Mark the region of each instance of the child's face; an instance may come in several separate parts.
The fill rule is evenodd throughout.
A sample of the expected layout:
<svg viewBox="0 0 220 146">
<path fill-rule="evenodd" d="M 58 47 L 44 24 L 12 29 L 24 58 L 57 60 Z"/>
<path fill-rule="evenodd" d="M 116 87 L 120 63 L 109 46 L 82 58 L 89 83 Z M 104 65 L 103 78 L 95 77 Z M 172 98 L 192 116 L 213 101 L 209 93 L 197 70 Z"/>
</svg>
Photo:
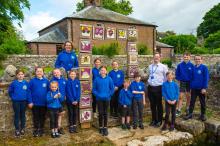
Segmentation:
<svg viewBox="0 0 220 146">
<path fill-rule="evenodd" d="M 119 69 L 118 68 L 118 63 L 117 62 L 113 62 L 112 64 L 112 68 L 115 70 Z"/>
<path fill-rule="evenodd" d="M 50 89 L 55 92 L 58 88 L 58 84 L 52 83 L 54 84 L 50 84 Z"/>
<path fill-rule="evenodd" d="M 127 89 L 129 87 L 130 83 L 131 82 L 125 81 L 124 84 L 123 84 L 125 89 Z"/>
<path fill-rule="evenodd" d="M 195 59 L 195 63 L 196 65 L 200 65 L 202 62 L 202 58 L 200 56 L 196 56 Z"/>
<path fill-rule="evenodd" d="M 172 81 L 174 77 L 172 74 L 168 74 L 167 76 L 167 80 L 170 81 Z"/>
<path fill-rule="evenodd" d="M 183 58 L 184 62 L 188 62 L 190 60 L 190 56 L 188 55 L 184 55 Z"/>
<path fill-rule="evenodd" d="M 66 48 L 64 49 L 68 52 L 70 52 L 72 50 L 72 46 L 71 43 L 67 42 L 64 47 Z"/>
<path fill-rule="evenodd" d="M 43 69 L 42 68 L 38 68 L 36 71 L 36 75 L 38 78 L 42 78 L 44 74 Z"/>
<path fill-rule="evenodd" d="M 107 72 L 108 71 L 104 68 L 101 68 L 100 73 L 102 77 L 106 76 Z"/>
<path fill-rule="evenodd" d="M 53 73 L 54 77 L 59 78 L 61 77 L 61 71 L 57 69 L 53 71 Z"/>
<path fill-rule="evenodd" d="M 74 80 L 76 77 L 76 72 L 71 72 L 69 75 L 72 80 Z"/>
<path fill-rule="evenodd" d="M 18 80 L 23 80 L 24 78 L 24 73 L 23 72 L 19 72 L 16 76 Z"/>
<path fill-rule="evenodd" d="M 140 82 L 141 78 L 142 77 L 135 77 L 135 81 L 138 82 Z"/>
<path fill-rule="evenodd" d="M 101 61 L 100 60 L 96 60 L 95 63 L 95 67 L 98 68 L 101 66 Z"/>
</svg>

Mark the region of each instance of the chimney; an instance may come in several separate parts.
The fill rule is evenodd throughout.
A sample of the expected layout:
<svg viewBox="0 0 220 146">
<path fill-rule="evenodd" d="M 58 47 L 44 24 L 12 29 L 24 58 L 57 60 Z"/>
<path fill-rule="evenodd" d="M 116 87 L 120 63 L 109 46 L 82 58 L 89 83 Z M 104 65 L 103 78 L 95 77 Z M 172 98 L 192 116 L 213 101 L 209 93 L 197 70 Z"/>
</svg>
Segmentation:
<svg viewBox="0 0 220 146">
<path fill-rule="evenodd" d="M 91 6 L 95 6 L 100 7 L 102 2 L 100 1 L 102 0 L 84 0 L 84 3 L 85 7 Z"/>
</svg>

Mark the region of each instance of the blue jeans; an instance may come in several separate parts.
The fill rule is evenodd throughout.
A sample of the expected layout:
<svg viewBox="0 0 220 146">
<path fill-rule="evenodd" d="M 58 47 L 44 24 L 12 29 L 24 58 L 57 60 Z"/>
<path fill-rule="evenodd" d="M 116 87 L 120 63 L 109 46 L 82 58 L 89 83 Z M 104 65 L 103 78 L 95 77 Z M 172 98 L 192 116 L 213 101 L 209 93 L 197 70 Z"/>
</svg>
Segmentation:
<svg viewBox="0 0 220 146">
<path fill-rule="evenodd" d="M 13 101 L 14 118 L 14 125 L 16 130 L 23 129 L 25 128 L 26 118 L 25 114 L 26 110 L 26 101 Z"/>
</svg>

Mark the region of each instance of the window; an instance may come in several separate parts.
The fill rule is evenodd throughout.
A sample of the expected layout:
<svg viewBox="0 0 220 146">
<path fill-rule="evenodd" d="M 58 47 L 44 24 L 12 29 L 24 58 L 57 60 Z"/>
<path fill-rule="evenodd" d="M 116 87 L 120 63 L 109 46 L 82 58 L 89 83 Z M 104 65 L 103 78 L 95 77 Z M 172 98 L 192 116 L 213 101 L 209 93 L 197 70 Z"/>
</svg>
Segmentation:
<svg viewBox="0 0 220 146">
<path fill-rule="evenodd" d="M 56 53 L 57 55 L 63 50 L 62 45 L 56 45 Z"/>
</svg>

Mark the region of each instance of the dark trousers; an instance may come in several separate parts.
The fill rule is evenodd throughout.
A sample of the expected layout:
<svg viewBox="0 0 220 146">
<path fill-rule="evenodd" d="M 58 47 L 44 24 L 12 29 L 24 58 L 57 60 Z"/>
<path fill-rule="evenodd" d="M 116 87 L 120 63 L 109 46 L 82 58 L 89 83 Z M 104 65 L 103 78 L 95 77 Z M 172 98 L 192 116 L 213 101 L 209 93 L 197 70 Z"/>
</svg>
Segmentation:
<svg viewBox="0 0 220 146">
<path fill-rule="evenodd" d="M 122 105 L 120 105 L 121 118 L 122 117 L 130 117 L 131 111 L 131 106 L 130 105 L 125 107 Z"/>
<path fill-rule="evenodd" d="M 117 91 L 115 91 L 111 99 L 110 104 L 110 113 L 111 115 L 116 114 L 117 116 L 118 112 L 118 104 L 119 106 L 118 101 L 120 91 L 122 88 L 123 87 L 119 87 Z"/>
<path fill-rule="evenodd" d="M 14 114 L 14 125 L 16 130 L 23 129 L 25 128 L 26 118 L 25 114 L 26 110 L 26 101 L 13 101 L 12 106 L 13 106 Z"/>
<path fill-rule="evenodd" d="M 143 122 L 143 100 L 142 99 L 140 100 L 133 99 L 132 103 L 133 113 L 133 124 L 136 125 L 139 121 L 139 124 L 142 124 Z"/>
<path fill-rule="evenodd" d="M 50 121 L 50 128 L 53 129 L 58 128 L 58 123 L 59 109 L 49 109 Z"/>
<path fill-rule="evenodd" d="M 107 127 L 108 117 L 108 113 L 109 101 L 97 101 L 98 105 L 99 119 L 99 127 Z"/>
<path fill-rule="evenodd" d="M 169 116 L 171 112 L 171 125 L 174 125 L 175 124 L 176 112 L 176 103 L 173 105 L 169 104 L 166 100 L 165 105 L 165 109 L 166 113 L 165 118 L 165 124 L 168 124 L 169 120 Z"/>
<path fill-rule="evenodd" d="M 47 108 L 43 106 L 33 106 L 32 110 L 33 118 L 34 129 L 43 129 L 44 127 L 45 119 Z"/>
<path fill-rule="evenodd" d="M 162 122 L 163 113 L 162 100 L 162 86 L 150 86 L 149 84 L 148 89 L 148 96 L 150 103 L 151 110 L 152 114 L 152 121 L 157 122 Z"/>
<path fill-rule="evenodd" d="M 92 94 L 92 99 L 93 99 L 92 101 L 92 105 L 93 113 L 96 113 L 96 104 L 97 106 L 96 98 L 94 94 Z"/>
<path fill-rule="evenodd" d="M 205 115 L 206 109 L 206 107 L 205 94 L 202 94 L 200 89 L 192 89 L 191 92 L 191 97 L 189 111 L 192 115 L 194 109 L 197 96 L 199 96 L 199 98 L 201 109 L 201 115 Z"/>
<path fill-rule="evenodd" d="M 68 112 L 69 122 L 69 126 L 77 125 L 78 117 L 79 113 L 78 115 L 79 108 L 79 104 L 75 105 L 74 105 L 70 103 L 67 104 Z"/>
</svg>

